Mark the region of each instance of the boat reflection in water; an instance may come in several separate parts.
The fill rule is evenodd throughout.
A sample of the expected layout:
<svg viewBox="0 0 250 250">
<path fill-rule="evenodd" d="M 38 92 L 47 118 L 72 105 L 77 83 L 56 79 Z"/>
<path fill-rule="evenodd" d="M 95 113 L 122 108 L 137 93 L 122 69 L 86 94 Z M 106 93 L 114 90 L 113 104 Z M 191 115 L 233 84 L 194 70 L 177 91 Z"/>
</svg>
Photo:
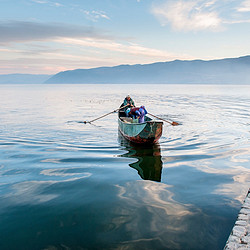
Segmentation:
<svg viewBox="0 0 250 250">
<path fill-rule="evenodd" d="M 128 165 L 137 170 L 141 178 L 145 180 L 150 180 L 160 182 L 161 180 L 162 166 L 161 153 L 160 146 L 158 143 L 154 144 L 146 145 L 135 144 L 130 142 L 127 140 L 119 133 L 118 139 L 119 139 L 121 146 L 125 148 L 128 152 L 120 156 L 122 157 L 135 158 L 139 160 L 135 162 Z"/>
</svg>

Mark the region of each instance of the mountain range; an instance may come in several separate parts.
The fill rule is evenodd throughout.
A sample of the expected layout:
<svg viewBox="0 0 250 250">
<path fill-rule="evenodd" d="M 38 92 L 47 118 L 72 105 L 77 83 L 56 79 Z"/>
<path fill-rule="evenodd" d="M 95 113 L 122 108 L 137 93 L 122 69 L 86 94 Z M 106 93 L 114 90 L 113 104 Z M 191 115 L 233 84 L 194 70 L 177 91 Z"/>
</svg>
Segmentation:
<svg viewBox="0 0 250 250">
<path fill-rule="evenodd" d="M 79 69 L 61 72 L 53 76 L 46 81 L 46 83 L 87 83 L 91 84 L 98 83 L 117 83 L 121 84 L 134 83 L 147 83 L 180 84 L 184 83 L 189 84 L 250 84 L 250 56 L 244 56 L 244 57 L 205 61 L 201 60 L 184 61 L 180 60 L 165 62 L 151 63 L 153 64 L 122 65 L 111 67 L 103 67 L 88 69 Z"/>
<path fill-rule="evenodd" d="M 130 84 L 134 83 L 139 84 L 250 84 L 250 56 L 242 56 L 244 57 L 222 59 L 205 61 L 206 60 L 179 60 L 164 62 L 160 62 L 149 64 L 122 65 L 111 67 L 102 67 L 87 69 L 79 69 L 60 72 L 52 76 L 47 75 L 27 75 L 25 80 L 25 75 L 0 75 L 0 83 L 6 82 L 4 83 L 19 81 L 19 83 L 23 81 L 32 81 L 32 76 L 33 76 L 33 82 L 39 83 L 58 84 L 85 84 L 104 84 L 106 83 L 113 84 L 117 83 L 122 84 Z M 5 76 L 5 81 L 2 77 Z"/>
</svg>

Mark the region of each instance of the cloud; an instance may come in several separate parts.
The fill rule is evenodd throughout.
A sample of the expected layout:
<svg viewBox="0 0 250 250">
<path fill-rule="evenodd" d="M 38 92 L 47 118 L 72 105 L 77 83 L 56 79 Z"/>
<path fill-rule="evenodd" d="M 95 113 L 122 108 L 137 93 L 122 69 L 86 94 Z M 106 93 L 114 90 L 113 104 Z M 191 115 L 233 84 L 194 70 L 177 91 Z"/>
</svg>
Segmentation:
<svg viewBox="0 0 250 250">
<path fill-rule="evenodd" d="M 49 43 L 32 42 L 17 44 L 7 48 L 0 49 L 1 56 L 0 63 L 1 66 L 0 73 L 11 73 L 15 72 L 30 73 L 30 72 L 39 74 L 42 73 L 50 73 L 50 74 L 71 69 L 80 68 L 90 68 L 104 66 L 112 66 L 122 64 L 139 64 L 152 63 L 156 61 L 163 61 L 176 59 L 177 56 L 180 59 L 195 59 L 183 54 L 179 55 L 165 51 L 146 47 L 138 44 L 125 41 L 121 42 L 113 40 L 104 39 L 86 38 L 83 39 L 79 38 L 60 37 L 55 39 Z"/>
<path fill-rule="evenodd" d="M 175 1 L 171 0 L 171 1 L 166 2 L 157 6 L 153 6 L 152 13 L 158 18 L 162 26 L 169 24 L 176 30 L 190 31 L 209 30 L 216 31 L 221 28 L 222 21 L 218 14 L 213 7 L 217 0 L 209 1 L 204 1 L 199 0 L 189 1 L 180 1 L 182 0 Z"/>
<path fill-rule="evenodd" d="M 49 3 L 47 1 L 43 0 L 30 0 L 33 2 L 40 4 L 44 4 Z"/>
<path fill-rule="evenodd" d="M 175 59 L 194 59 L 182 54 L 179 55 L 163 50 L 151 48 L 135 43 L 131 42 L 131 38 L 112 36 L 103 30 L 92 28 L 86 26 L 68 25 L 57 23 L 47 23 L 18 21 L 0 22 L 0 52 L 1 56 L 0 63 L 1 66 L 0 73 L 10 73 L 14 72 L 31 73 L 55 73 L 62 70 L 80 68 L 89 68 L 103 66 L 112 66 L 120 64 L 126 64 L 151 63 L 157 61 L 163 61 Z"/>
<path fill-rule="evenodd" d="M 91 11 L 83 10 L 82 12 L 86 15 L 87 19 L 92 20 L 90 21 L 96 22 L 100 19 L 103 18 L 101 19 L 105 19 L 110 20 L 110 16 L 109 18 L 106 13 L 103 11 L 94 11 L 96 10 Z"/>
<path fill-rule="evenodd" d="M 4 22 L 0 23 L 0 45 L 6 45 L 10 43 L 24 42 L 31 41 L 45 41 L 52 40 L 56 38 L 72 37 L 77 38 L 86 38 L 93 37 L 97 39 L 100 38 L 107 38 L 108 36 L 101 31 L 96 29 L 85 26 L 70 25 L 57 23 L 40 23 L 36 22 L 14 21 L 10 21 L 8 22 Z"/>
<path fill-rule="evenodd" d="M 40 4 L 49 4 L 51 6 L 62 7 L 63 5 L 57 2 L 50 1 L 44 0 L 30 0 L 33 2 Z"/>
<path fill-rule="evenodd" d="M 92 48 L 102 50 L 102 54 L 106 51 L 148 57 L 166 60 L 171 59 L 177 56 L 168 52 L 156 49 L 145 47 L 141 45 L 127 41 L 127 39 L 123 37 L 123 42 L 116 42 L 117 37 L 108 36 L 105 32 L 84 26 L 75 26 L 56 23 L 19 22 L 13 21 L 11 22 L 0 23 L 0 45 L 4 46 L 8 46 L 11 44 L 22 44 L 29 47 L 25 48 L 22 53 L 29 51 L 28 55 L 35 54 L 42 54 L 54 52 L 56 51 L 53 45 L 50 49 L 48 43 L 45 48 L 41 44 L 37 44 L 31 42 L 44 42 L 59 43 L 63 46 L 64 50 L 68 49 L 70 48 L 64 45 L 73 47 L 74 45 L 77 50 L 80 49 Z"/>
<path fill-rule="evenodd" d="M 243 20 L 237 20 L 223 21 L 223 23 L 228 24 L 237 24 L 246 23 L 250 23 L 250 19 L 245 19 Z"/>
<path fill-rule="evenodd" d="M 244 23 L 246 24 L 250 22 L 249 14 L 250 10 L 250 0 L 248 0 L 238 1 L 234 0 L 234 5 L 230 8 L 231 15 L 224 20 L 223 23 L 228 24 L 240 24 Z"/>
<path fill-rule="evenodd" d="M 176 54 L 169 53 L 169 52 L 151 48 L 145 47 L 138 44 L 129 42 L 125 43 L 122 43 L 114 41 L 102 39 L 97 40 L 92 38 L 82 39 L 69 38 L 65 38 L 63 39 L 57 40 L 57 42 L 65 44 L 74 45 L 79 46 L 84 48 L 84 47 L 100 49 L 100 50 L 114 52 L 123 53 L 127 55 L 141 56 L 151 58 L 157 58 L 157 60 L 168 60 L 176 58 Z M 185 59 L 190 59 L 190 57 L 183 55 L 178 57 L 180 58 Z"/>
<path fill-rule="evenodd" d="M 237 10 L 237 11 L 242 12 L 250 12 L 250 0 L 246 0 L 242 2 L 240 6 Z"/>
</svg>

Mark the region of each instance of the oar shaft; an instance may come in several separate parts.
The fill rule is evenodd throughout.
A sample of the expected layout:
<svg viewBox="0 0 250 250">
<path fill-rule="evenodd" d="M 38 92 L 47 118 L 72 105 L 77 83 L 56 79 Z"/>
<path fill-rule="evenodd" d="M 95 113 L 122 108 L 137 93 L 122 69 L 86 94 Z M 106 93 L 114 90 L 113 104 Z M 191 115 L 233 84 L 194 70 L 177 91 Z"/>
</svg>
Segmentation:
<svg viewBox="0 0 250 250">
<path fill-rule="evenodd" d="M 180 125 L 176 122 L 171 122 L 159 117 L 154 115 L 150 113 L 147 113 L 150 115 L 158 119 L 166 122 L 174 126 L 176 125 Z"/>
<path fill-rule="evenodd" d="M 124 108 L 128 106 L 129 105 L 125 105 L 125 106 L 119 108 L 113 111 L 103 115 L 93 120 L 86 122 L 88 121 L 84 121 L 85 125 L 87 123 L 91 123 L 97 120 L 109 115 Z"/>
<path fill-rule="evenodd" d="M 113 111 L 108 113 L 104 115 L 102 115 L 102 116 L 88 122 L 89 123 L 93 122 L 106 116 L 115 112 L 117 111 L 115 110 Z"/>
</svg>

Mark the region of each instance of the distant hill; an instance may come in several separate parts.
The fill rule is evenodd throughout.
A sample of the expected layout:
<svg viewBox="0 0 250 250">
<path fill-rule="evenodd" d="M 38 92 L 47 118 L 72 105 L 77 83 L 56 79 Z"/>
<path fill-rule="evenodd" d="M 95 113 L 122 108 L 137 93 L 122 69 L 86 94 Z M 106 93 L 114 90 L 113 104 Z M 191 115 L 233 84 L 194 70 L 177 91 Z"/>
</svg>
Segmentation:
<svg viewBox="0 0 250 250">
<path fill-rule="evenodd" d="M 53 76 L 46 81 L 46 83 L 86 83 L 90 84 L 109 83 L 113 84 L 114 83 L 124 84 L 129 83 L 147 83 L 186 84 L 250 84 L 250 56 L 244 56 L 244 57 L 205 61 L 203 60 L 196 60 L 186 61 L 178 60 L 166 62 L 161 62 L 150 64 L 122 65 L 111 67 L 103 67 L 88 69 L 79 69 L 61 72 Z"/>
<path fill-rule="evenodd" d="M 0 75 L 0 84 L 38 84 L 43 83 L 51 77 L 51 75 L 42 75 L 24 74 L 3 74 L 5 75 Z"/>
</svg>

